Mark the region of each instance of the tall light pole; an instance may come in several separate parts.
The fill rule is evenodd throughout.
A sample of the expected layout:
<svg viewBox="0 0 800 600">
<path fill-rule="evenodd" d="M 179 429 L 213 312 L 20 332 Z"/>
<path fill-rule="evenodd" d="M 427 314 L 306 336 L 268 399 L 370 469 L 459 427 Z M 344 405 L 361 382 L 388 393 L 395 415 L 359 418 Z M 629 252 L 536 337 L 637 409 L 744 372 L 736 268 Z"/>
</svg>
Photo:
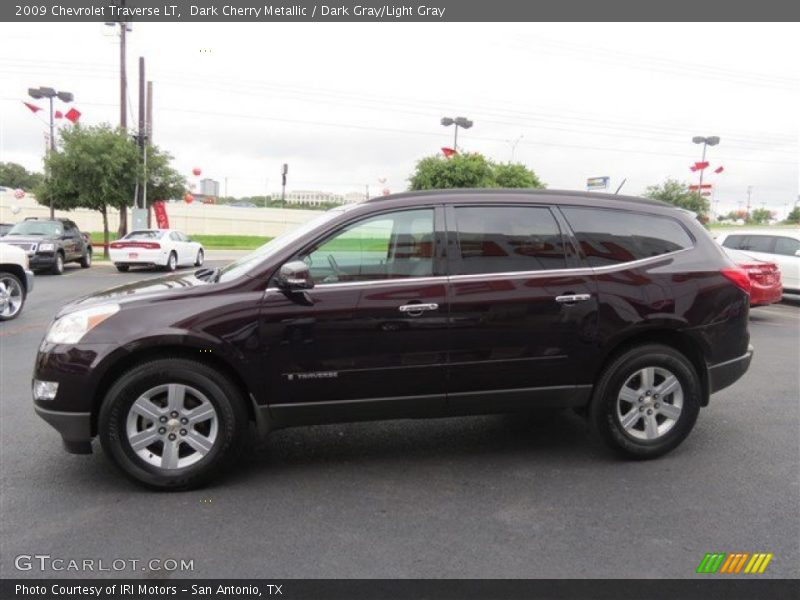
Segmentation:
<svg viewBox="0 0 800 600">
<path fill-rule="evenodd" d="M 466 129 L 470 128 L 474 125 L 472 121 L 464 117 L 459 117 L 455 118 L 443 117 L 440 122 L 443 126 L 447 127 L 453 125 L 455 125 L 453 150 L 458 151 L 457 144 L 458 131 L 459 127 Z"/>
<path fill-rule="evenodd" d="M 520 136 L 513 140 L 505 140 L 508 142 L 511 147 L 511 162 L 515 161 L 514 160 L 515 153 L 516 149 L 517 146 L 524 137 L 524 134 L 520 135 Z"/>
<path fill-rule="evenodd" d="M 72 93 L 64 91 L 58 91 L 49 87 L 41 87 L 37 88 L 29 88 L 28 92 L 29 96 L 35 99 L 47 98 L 49 101 L 49 128 L 50 136 L 49 153 L 55 152 L 56 147 L 55 143 L 54 124 L 54 109 L 53 102 L 55 97 L 66 103 L 71 102 L 74 98 Z M 51 194 L 50 199 L 50 218 L 54 219 L 54 207 L 53 198 Z"/>
<path fill-rule="evenodd" d="M 703 144 L 703 146 L 701 162 L 705 162 L 707 146 L 714 146 L 720 143 L 720 139 L 718 136 L 696 136 L 692 138 L 693 143 L 698 144 Z M 700 170 L 698 191 L 702 198 L 703 191 L 702 187 L 703 181 L 703 177 L 705 168 L 701 168 Z"/>
</svg>

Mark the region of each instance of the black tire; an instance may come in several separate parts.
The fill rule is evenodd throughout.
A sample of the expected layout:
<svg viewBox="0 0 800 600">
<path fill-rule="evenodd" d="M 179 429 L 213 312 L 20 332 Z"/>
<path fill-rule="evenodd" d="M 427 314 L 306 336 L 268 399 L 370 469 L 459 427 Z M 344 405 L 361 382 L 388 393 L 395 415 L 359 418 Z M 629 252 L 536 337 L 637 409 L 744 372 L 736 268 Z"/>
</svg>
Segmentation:
<svg viewBox="0 0 800 600">
<path fill-rule="evenodd" d="M 87 249 L 85 253 L 79 262 L 80 266 L 85 269 L 90 268 L 92 264 L 92 251 Z"/>
<path fill-rule="evenodd" d="M 62 275 L 64 271 L 64 257 L 63 252 L 59 251 L 56 253 L 54 262 L 51 268 L 51 273 L 57 275 Z"/>
<path fill-rule="evenodd" d="M 199 267 L 203 265 L 204 261 L 204 253 L 203 249 L 199 249 L 197 255 L 196 260 L 194 266 Z"/>
<path fill-rule="evenodd" d="M 129 271 L 129 265 L 125 265 L 117 264 L 115 266 L 118 271 L 124 273 Z"/>
<path fill-rule="evenodd" d="M 589 413 L 591 424 L 601 439 L 616 452 L 628 458 L 639 459 L 648 459 L 662 456 L 676 447 L 688 436 L 698 417 L 702 392 L 701 382 L 691 362 L 680 352 L 670 347 L 658 344 L 646 344 L 631 348 L 613 358 L 601 375 L 595 387 Z M 627 379 L 645 367 L 656 367 L 668 371 L 676 377 L 681 386 L 683 398 L 680 413 L 671 428 L 654 439 L 638 439 L 625 430 L 618 415 L 617 404 L 619 395 Z M 630 409 L 644 410 L 645 415 L 649 406 L 657 406 L 651 397 L 642 395 L 645 399 L 642 406 L 630 405 Z M 643 420 L 636 424 L 644 430 L 645 424 Z"/>
<path fill-rule="evenodd" d="M 98 434 L 105 453 L 127 476 L 151 488 L 176 491 L 199 487 L 229 470 L 240 454 L 245 443 L 248 430 L 248 416 L 244 401 L 237 387 L 218 371 L 204 364 L 187 359 L 176 358 L 156 360 L 141 364 L 124 373 L 108 391 L 100 409 L 98 421 Z M 148 463 L 134 452 L 126 433 L 126 422 L 130 408 L 140 395 L 151 388 L 167 383 L 180 383 L 192 386 L 204 394 L 215 408 L 218 420 L 217 438 L 208 453 L 197 462 L 184 468 L 166 469 Z"/>
<path fill-rule="evenodd" d="M 9 321 L 19 316 L 23 310 L 26 298 L 26 293 L 25 288 L 19 277 L 10 272 L 2 271 L 0 274 L 0 283 L 3 283 L 3 289 L 6 293 L 11 295 L 19 303 L 15 308 L 13 302 L 9 304 L 7 299 L 0 306 L 0 321 Z"/>
<path fill-rule="evenodd" d="M 177 267 L 177 255 L 175 252 L 171 252 L 168 258 L 167 264 L 165 265 L 165 269 L 169 272 L 174 272 Z"/>
</svg>

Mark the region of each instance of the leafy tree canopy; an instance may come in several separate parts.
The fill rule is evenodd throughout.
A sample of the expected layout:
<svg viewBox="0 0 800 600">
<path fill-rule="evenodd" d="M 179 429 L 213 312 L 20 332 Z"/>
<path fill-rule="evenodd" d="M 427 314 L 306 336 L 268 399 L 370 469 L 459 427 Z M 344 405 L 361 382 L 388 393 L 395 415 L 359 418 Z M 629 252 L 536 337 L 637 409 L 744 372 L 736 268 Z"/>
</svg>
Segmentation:
<svg viewBox="0 0 800 600">
<path fill-rule="evenodd" d="M 411 190 L 467 188 L 535 188 L 540 189 L 545 187 L 534 172 L 520 163 L 496 163 L 477 153 L 470 154 L 458 154 L 448 158 L 438 155 L 423 158 L 417 164 L 416 169 L 409 179 Z"/>
<path fill-rule="evenodd" d="M 706 218 L 709 210 L 709 203 L 707 199 L 697 192 L 690 191 L 687 184 L 678 181 L 673 179 L 667 179 L 663 184 L 650 186 L 645 190 L 645 196 L 654 199 L 663 201 L 693 212 L 702 218 Z"/>
<path fill-rule="evenodd" d="M 20 188 L 24 190 L 30 190 L 37 186 L 43 179 L 43 174 L 35 172 L 30 172 L 23 166 L 19 164 L 11 162 L 0 162 L 0 186 L 12 188 Z"/>
</svg>

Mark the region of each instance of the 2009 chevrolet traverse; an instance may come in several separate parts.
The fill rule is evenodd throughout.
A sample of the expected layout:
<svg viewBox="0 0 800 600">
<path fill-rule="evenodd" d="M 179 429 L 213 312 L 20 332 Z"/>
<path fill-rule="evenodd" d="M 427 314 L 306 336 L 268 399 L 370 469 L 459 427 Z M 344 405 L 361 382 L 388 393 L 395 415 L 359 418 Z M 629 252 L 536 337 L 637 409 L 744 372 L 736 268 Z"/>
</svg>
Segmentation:
<svg viewBox="0 0 800 600">
<path fill-rule="evenodd" d="M 36 360 L 33 391 L 36 412 L 61 433 L 67 451 L 87 454 L 96 435 L 112 460 L 131 477 L 152 487 L 175 489 L 198 486 L 229 468 L 241 450 L 251 421 L 262 434 L 278 427 L 340 421 L 494 413 L 552 407 L 582 408 L 605 443 L 631 458 L 652 458 L 670 451 L 685 439 L 710 395 L 734 383 L 748 368 L 752 355 L 748 330 L 748 278 L 726 256 L 692 215 L 657 201 L 609 195 L 519 190 L 446 191 L 401 194 L 333 210 L 221 269 L 205 269 L 120 286 L 71 303 L 60 311 L 46 334 Z"/>
</svg>

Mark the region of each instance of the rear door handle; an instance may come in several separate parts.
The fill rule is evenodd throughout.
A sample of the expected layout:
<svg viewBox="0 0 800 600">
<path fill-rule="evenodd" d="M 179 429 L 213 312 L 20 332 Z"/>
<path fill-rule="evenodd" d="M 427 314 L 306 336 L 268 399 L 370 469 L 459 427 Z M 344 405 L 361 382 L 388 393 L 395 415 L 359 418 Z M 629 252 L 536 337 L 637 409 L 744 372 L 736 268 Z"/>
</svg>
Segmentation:
<svg viewBox="0 0 800 600">
<path fill-rule="evenodd" d="M 416 303 L 414 304 L 408 304 L 399 306 L 398 310 L 411 316 L 417 316 L 421 315 L 425 311 L 437 310 L 439 306 L 437 303 Z"/>
<path fill-rule="evenodd" d="M 556 302 L 564 304 L 572 304 L 577 302 L 589 300 L 591 298 L 591 294 L 569 294 L 565 295 L 560 295 L 555 298 Z"/>
</svg>

